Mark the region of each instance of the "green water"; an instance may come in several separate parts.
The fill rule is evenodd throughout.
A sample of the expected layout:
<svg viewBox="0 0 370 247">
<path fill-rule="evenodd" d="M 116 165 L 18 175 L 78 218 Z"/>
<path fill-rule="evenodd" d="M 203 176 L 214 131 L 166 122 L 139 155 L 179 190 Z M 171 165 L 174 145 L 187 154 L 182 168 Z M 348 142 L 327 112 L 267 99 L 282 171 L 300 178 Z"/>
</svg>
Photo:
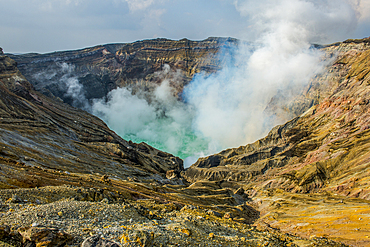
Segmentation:
<svg viewBox="0 0 370 247">
<path fill-rule="evenodd" d="M 165 133 L 161 132 L 163 133 L 158 133 L 159 138 L 156 140 L 148 139 L 139 137 L 135 134 L 127 134 L 122 137 L 126 140 L 130 140 L 137 143 L 144 142 L 150 145 L 159 150 L 170 153 L 182 159 L 185 159 L 192 156 L 199 156 L 200 153 L 206 153 L 208 149 L 208 141 L 204 138 L 199 137 L 192 132 L 180 133 L 176 133 L 169 137 L 169 133 Z"/>
</svg>

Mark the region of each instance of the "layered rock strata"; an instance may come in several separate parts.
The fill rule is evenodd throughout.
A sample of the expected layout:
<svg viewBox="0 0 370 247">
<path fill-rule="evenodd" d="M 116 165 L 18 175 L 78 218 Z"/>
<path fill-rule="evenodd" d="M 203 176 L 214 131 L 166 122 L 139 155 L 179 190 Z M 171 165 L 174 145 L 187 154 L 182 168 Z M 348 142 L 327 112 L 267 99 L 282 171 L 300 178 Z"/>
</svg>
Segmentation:
<svg viewBox="0 0 370 247">
<path fill-rule="evenodd" d="M 38 93 L 16 68 L 16 63 L 4 54 L 0 54 L 0 132 L 0 161 L 1 209 L 4 234 L 1 240 L 7 243 L 16 245 L 20 243 L 19 234 L 34 230 L 58 233 L 59 229 L 66 229 L 66 233 L 74 237 L 69 244 L 78 246 L 90 235 L 102 234 L 109 242 L 123 245 L 136 244 L 134 239 L 158 245 L 162 243 L 195 246 L 219 245 L 226 246 L 244 245 L 249 246 L 345 246 L 325 239 L 326 237 L 355 246 L 367 246 L 370 221 L 368 209 L 369 202 L 368 179 L 368 120 L 369 44 L 369 39 L 353 40 L 322 47 L 328 57 L 336 57 L 326 72 L 315 78 L 306 91 L 282 109 L 297 117 L 282 125 L 276 127 L 264 138 L 254 143 L 200 159 L 195 165 L 184 171 L 180 159 L 144 144 L 131 143 L 120 138 L 96 117 Z M 120 45 L 105 46 L 110 53 L 124 48 Z M 293 233 L 309 239 L 305 239 L 280 232 L 278 228 L 288 233 Z M 83 65 L 83 57 L 80 52 L 74 52 Z M 134 54 L 126 45 L 127 51 L 119 54 Z M 28 65 L 32 67 L 32 54 L 27 54 L 30 58 Z M 147 73 L 135 71 L 140 77 Z M 92 238 L 86 242 L 100 240 Z M 269 106 L 274 109 L 273 100 Z M 8 233 L 11 227 L 14 234 Z"/>
<path fill-rule="evenodd" d="M 82 93 L 87 100 L 105 97 L 110 91 L 118 87 L 130 87 L 134 90 L 141 90 L 146 91 L 151 90 L 164 79 L 162 71 L 166 69 L 166 80 L 176 76 L 176 82 L 173 86 L 179 94 L 185 85 L 190 81 L 194 74 L 202 72 L 211 73 L 220 69 L 225 61 L 231 54 L 238 41 L 231 38 L 211 38 L 201 41 L 193 41 L 186 39 L 176 41 L 163 39 L 159 39 L 138 41 L 133 43 L 104 45 L 73 51 L 57 52 L 45 54 L 8 55 L 18 62 L 19 68 L 23 75 L 33 84 L 36 89 L 47 95 L 57 97 L 69 104 L 73 104 L 73 100 L 67 92 L 68 88 L 61 81 L 68 78 L 76 78 L 83 87 Z M 220 50 L 224 51 L 224 56 L 217 55 Z M 164 65 L 169 66 L 164 69 Z M 173 72 L 168 74 L 169 70 Z"/>
</svg>

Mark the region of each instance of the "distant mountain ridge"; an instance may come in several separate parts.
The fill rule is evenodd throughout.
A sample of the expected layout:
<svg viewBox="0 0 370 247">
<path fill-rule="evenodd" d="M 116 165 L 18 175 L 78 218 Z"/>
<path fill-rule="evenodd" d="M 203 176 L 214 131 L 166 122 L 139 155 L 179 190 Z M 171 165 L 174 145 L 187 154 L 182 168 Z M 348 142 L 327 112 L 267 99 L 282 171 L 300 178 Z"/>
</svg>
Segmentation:
<svg viewBox="0 0 370 247">
<path fill-rule="evenodd" d="M 66 88 L 56 82 L 60 80 L 63 75 L 59 73 L 53 75 L 53 71 L 60 70 L 59 64 L 66 63 L 73 67 L 70 76 L 76 77 L 83 86 L 86 100 L 105 97 L 113 88 L 128 86 L 139 89 L 144 88 L 149 90 L 159 84 L 161 79 L 155 73 L 162 71 L 164 63 L 169 65 L 172 71 L 178 71 L 178 92 L 182 91 L 184 85 L 188 83 L 194 74 L 201 72 L 211 73 L 220 69 L 222 62 L 217 54 L 222 49 L 227 49 L 238 44 L 238 40 L 230 38 L 210 38 L 201 41 L 193 41 L 186 39 L 175 41 L 163 38 L 139 41 L 132 43 L 99 45 L 94 47 L 71 51 L 56 52 L 44 54 L 37 54 L 33 53 L 18 55 L 8 55 L 17 62 L 19 70 L 37 89 L 47 95 L 61 98 L 64 102 L 72 104 L 73 100 L 66 94 Z M 48 74 L 46 78 L 39 79 L 34 76 L 41 73 Z"/>
</svg>

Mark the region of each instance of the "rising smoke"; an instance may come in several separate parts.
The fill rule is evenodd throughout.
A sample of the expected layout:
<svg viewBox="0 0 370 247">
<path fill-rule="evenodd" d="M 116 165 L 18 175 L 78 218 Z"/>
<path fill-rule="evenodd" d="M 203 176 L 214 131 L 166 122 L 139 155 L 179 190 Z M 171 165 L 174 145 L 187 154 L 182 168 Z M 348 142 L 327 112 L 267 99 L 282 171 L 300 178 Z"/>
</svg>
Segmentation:
<svg viewBox="0 0 370 247">
<path fill-rule="evenodd" d="M 134 94 L 130 88 L 119 88 L 111 91 L 106 99 L 95 100 L 92 106 L 92 112 L 106 121 L 108 125 L 124 138 L 138 142 L 144 141 L 156 147 L 185 158 L 185 166 L 189 166 L 198 157 L 216 152 L 229 147 L 234 147 L 252 142 L 264 136 L 270 128 L 280 123 L 272 120 L 264 111 L 271 98 L 279 92 L 283 92 L 286 100 L 298 93 L 309 83 L 310 79 L 324 68 L 325 63 L 319 50 L 312 48 L 312 43 L 325 43 L 345 39 L 351 31 L 355 29 L 360 13 L 353 8 L 359 5 L 359 1 L 299 0 L 254 1 L 250 0 L 237 0 L 234 7 L 250 21 L 244 39 L 249 40 L 253 38 L 253 43 L 239 43 L 237 55 L 220 71 L 214 74 L 198 74 L 183 91 L 182 100 L 178 100 L 171 85 L 176 82 L 176 76 L 168 77 L 169 73 L 176 73 L 167 64 L 163 69 L 162 75 L 164 79 L 160 85 L 151 93 L 138 91 Z M 66 93 L 81 98 L 82 89 L 78 82 L 71 80 Z"/>
<path fill-rule="evenodd" d="M 169 65 L 164 65 L 163 70 L 158 76 L 163 78 L 162 83 L 151 92 L 143 91 L 136 91 L 134 95 L 130 88 L 119 88 L 110 92 L 108 96 L 108 100 L 104 99 L 95 100 L 92 108 L 92 112 L 106 121 L 108 125 L 124 138 L 139 142 L 143 141 L 158 148 L 185 158 L 201 152 L 207 148 L 207 141 L 200 135 L 196 135 L 192 128 L 192 124 L 194 117 L 194 110 L 190 105 L 178 100 L 174 88 L 169 84 L 177 82 L 177 72 L 171 72 Z"/>
<path fill-rule="evenodd" d="M 34 74 L 33 78 L 35 81 L 34 85 L 37 90 L 44 90 L 50 89 L 54 92 L 59 92 L 60 95 L 53 95 L 57 97 L 61 96 L 70 104 L 76 107 L 89 111 L 91 106 L 85 96 L 85 92 L 82 85 L 79 81 L 77 76 L 75 76 L 75 66 L 70 64 L 57 62 L 39 73 Z"/>
<path fill-rule="evenodd" d="M 312 48 L 312 43 L 323 43 L 346 37 L 350 31 L 355 29 L 357 22 L 356 12 L 348 2 L 344 1 L 287 0 L 267 1 L 248 1 L 235 1 L 236 9 L 244 16 L 248 16 L 251 22 L 249 35 L 255 35 L 254 48 L 246 44 L 240 45 L 238 54 L 235 58 L 235 65 L 227 66 L 217 74 L 209 76 L 197 75 L 185 91 L 186 100 L 194 109 L 193 130 L 209 140 L 208 153 L 215 152 L 228 147 L 234 147 L 252 142 L 266 135 L 269 129 L 280 122 L 274 121 L 264 111 L 271 98 L 279 92 L 286 92 L 284 96 L 286 101 L 297 93 L 309 82 L 311 78 L 322 70 L 325 64 L 320 51 Z"/>
</svg>

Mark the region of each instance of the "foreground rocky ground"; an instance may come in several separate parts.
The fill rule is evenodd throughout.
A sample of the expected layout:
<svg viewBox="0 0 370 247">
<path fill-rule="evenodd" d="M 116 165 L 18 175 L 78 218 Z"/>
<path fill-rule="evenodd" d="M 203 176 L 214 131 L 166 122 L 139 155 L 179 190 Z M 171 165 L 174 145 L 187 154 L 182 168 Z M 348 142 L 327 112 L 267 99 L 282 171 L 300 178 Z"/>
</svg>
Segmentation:
<svg viewBox="0 0 370 247">
<path fill-rule="evenodd" d="M 131 200 L 119 197 L 114 201 L 97 191 L 71 186 L 59 186 L 28 189 L 0 190 L 1 210 L 0 246 L 33 246 L 61 246 L 65 244 L 72 246 L 96 246 L 82 241 L 97 235 L 106 246 L 346 246 L 331 241 L 325 238 L 312 238 L 308 240 L 302 239 L 294 235 L 288 235 L 269 227 L 262 230 L 245 223 L 226 210 L 188 205 L 181 205 L 173 203 L 160 203 L 149 199 Z M 102 197 L 84 197 L 85 194 L 93 195 L 93 193 Z"/>
</svg>

